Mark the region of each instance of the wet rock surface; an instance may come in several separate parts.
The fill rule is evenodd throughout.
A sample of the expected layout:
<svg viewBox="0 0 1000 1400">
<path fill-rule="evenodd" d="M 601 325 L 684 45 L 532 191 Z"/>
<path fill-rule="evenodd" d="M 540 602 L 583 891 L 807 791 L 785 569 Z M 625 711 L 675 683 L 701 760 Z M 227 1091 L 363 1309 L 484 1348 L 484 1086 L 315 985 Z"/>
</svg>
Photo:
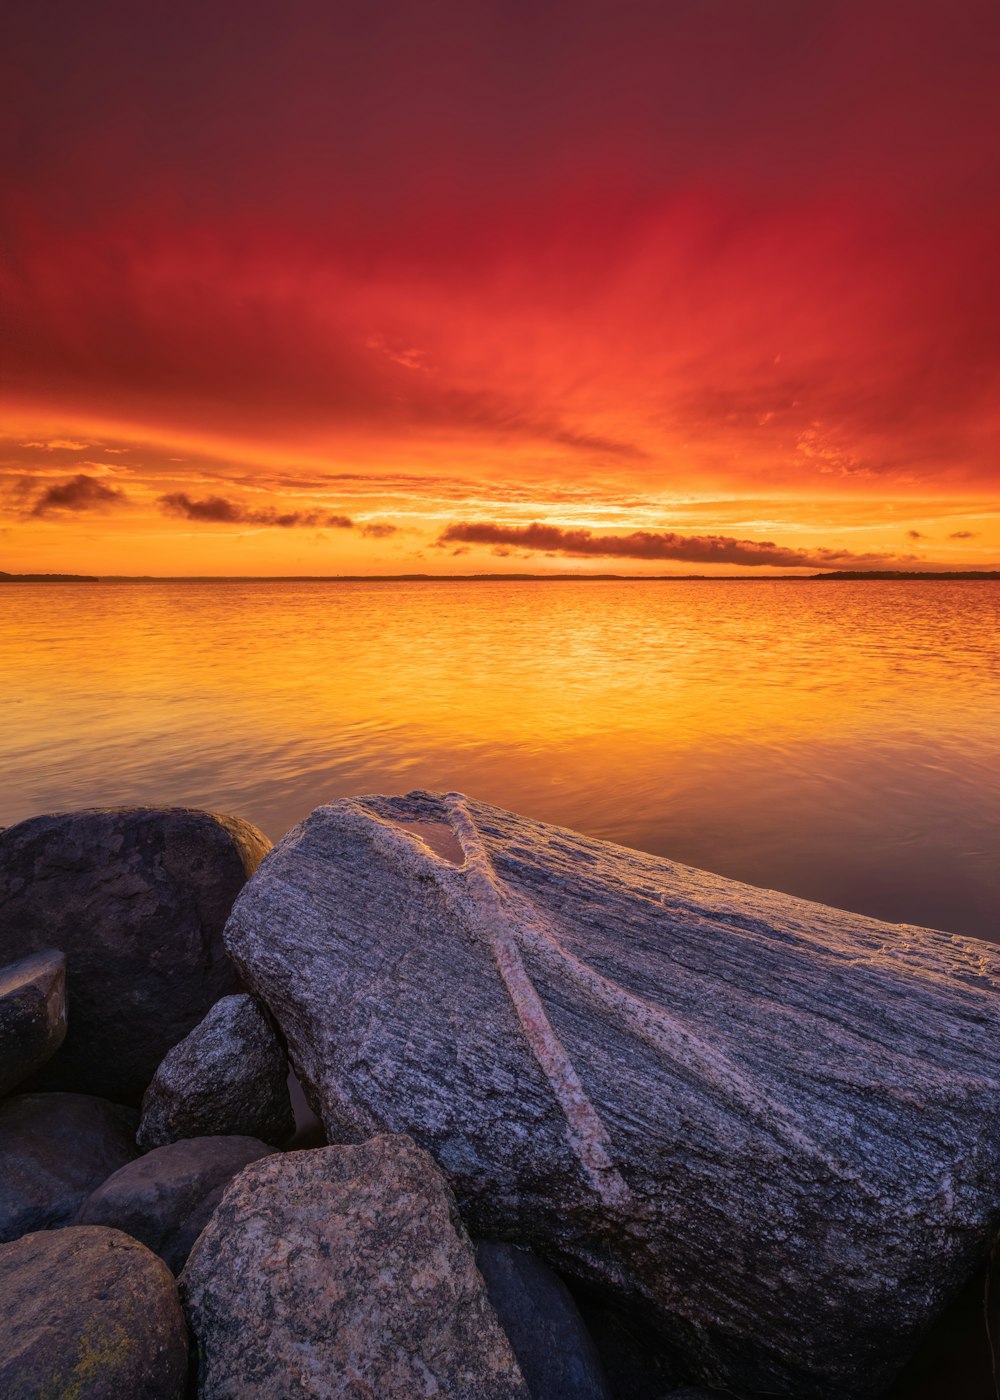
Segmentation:
<svg viewBox="0 0 1000 1400">
<path fill-rule="evenodd" d="M 108 1177 L 136 1157 L 135 1133 L 138 1117 L 135 1110 L 99 1098 L 67 1093 L 15 1095 L 0 1104 L 0 1241 L 10 1241 L 28 1232 L 70 1224 L 85 1199 Z"/>
<path fill-rule="evenodd" d="M 0 1097 L 4 1096 L 44 1065 L 58 1050 L 66 1035 L 65 958 L 61 952 L 50 949 L 27 957 L 0 969 Z"/>
<path fill-rule="evenodd" d="M 86 1199 L 76 1217 L 75 1224 L 114 1227 L 140 1241 L 161 1258 L 175 1274 L 181 1270 L 194 1243 L 215 1210 L 229 1181 L 244 1167 L 273 1151 L 268 1144 L 250 1137 L 221 1136 L 187 1139 L 156 1149 L 114 1172 Z"/>
<path fill-rule="evenodd" d="M 168 1053 L 158 1069 L 143 1099 L 138 1143 L 147 1149 L 185 1138 L 224 1133 L 258 1137 L 278 1145 L 294 1133 L 295 1121 L 288 1089 L 287 1057 L 259 1001 L 243 993 L 222 998 L 191 1033 Z"/>
<path fill-rule="evenodd" d="M 600 1358 L 568 1289 L 551 1269 L 529 1251 L 507 1243 L 483 1241 L 476 1243 L 476 1260 L 490 1299 L 512 1347 L 533 1400 L 612 1400 Z"/>
<path fill-rule="evenodd" d="M 99 810 L 37 817 L 0 831 L 0 959 L 7 961 L 54 946 L 66 952 L 69 1025 L 64 1045 L 28 1087 L 82 1091 L 137 1105 L 163 1055 L 188 1033 L 220 996 L 237 989 L 237 978 L 221 943 L 222 928 L 236 895 L 270 846 L 265 837 L 246 821 L 183 808 L 135 808 Z"/>
<path fill-rule="evenodd" d="M 1000 1214 L 1000 949 L 974 940 L 882 923 L 722 879 L 450 795 L 412 794 L 406 798 L 359 798 L 322 807 L 286 837 L 236 903 L 225 940 L 249 987 L 268 1003 L 332 1141 L 408 1130 L 441 1164 L 475 1233 L 518 1239 L 605 1294 L 706 1384 L 788 1395 L 873 1395 L 886 1386 L 927 1324 L 980 1258 Z"/>
<path fill-rule="evenodd" d="M 5 1322 L 0 1332 L 0 1392 L 6 1400 L 182 1400 L 186 1391 L 188 1339 L 175 1281 L 164 1264 L 140 1244 L 118 1231 L 94 1228 L 71 1228 L 29 1235 L 0 1247 L 0 1314 Z"/>
<path fill-rule="evenodd" d="M 381 1136 L 358 1146 L 338 1146 L 269 1157 L 246 1168 L 228 1187 L 215 1215 L 196 1244 L 179 1282 L 198 1352 L 198 1395 L 205 1400 L 288 1400 L 301 1397 L 400 1400 L 433 1395 L 443 1400 L 529 1400 L 529 1393 L 490 1302 L 446 1183 L 430 1157 L 404 1136 Z"/>
</svg>

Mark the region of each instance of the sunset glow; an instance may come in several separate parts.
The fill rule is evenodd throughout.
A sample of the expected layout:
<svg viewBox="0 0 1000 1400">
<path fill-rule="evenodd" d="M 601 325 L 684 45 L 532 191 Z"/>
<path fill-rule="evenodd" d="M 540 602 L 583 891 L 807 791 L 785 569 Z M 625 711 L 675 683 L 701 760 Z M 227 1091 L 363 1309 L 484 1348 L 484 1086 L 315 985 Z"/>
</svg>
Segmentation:
<svg viewBox="0 0 1000 1400">
<path fill-rule="evenodd" d="M 807 573 L 823 569 L 990 569 L 1000 566 L 1000 261 L 996 6 L 713 3 L 616 7 L 400 6 L 184 7 L 141 16 L 119 5 L 19 7 L 1 65 L 16 112 L 2 139 L 3 438 L 0 444 L 0 568 L 126 574 L 306 574 L 430 572 Z"/>
</svg>

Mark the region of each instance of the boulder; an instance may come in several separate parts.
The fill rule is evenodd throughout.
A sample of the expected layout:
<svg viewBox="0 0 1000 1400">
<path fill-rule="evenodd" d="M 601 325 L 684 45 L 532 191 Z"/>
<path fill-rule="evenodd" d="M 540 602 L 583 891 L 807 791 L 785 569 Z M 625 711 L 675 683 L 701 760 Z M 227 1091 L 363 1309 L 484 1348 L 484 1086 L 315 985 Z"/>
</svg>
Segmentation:
<svg viewBox="0 0 1000 1400">
<path fill-rule="evenodd" d="M 407 1129 L 444 1167 L 472 1233 L 518 1240 L 614 1301 L 700 1384 L 786 1395 L 864 1396 L 884 1388 L 933 1317 L 982 1256 L 1000 1214 L 1000 948 L 976 940 L 882 922 L 747 886 L 450 795 L 416 794 L 400 798 L 367 797 L 323 806 L 286 836 L 236 902 L 225 941 L 248 986 L 264 999 L 286 1036 L 290 1057 L 334 1142 Z"/>
<path fill-rule="evenodd" d="M 156 1149 L 114 1172 L 85 1200 L 76 1217 L 75 1224 L 114 1227 L 137 1239 L 162 1258 L 176 1275 L 183 1266 L 192 1246 L 216 1208 L 229 1181 L 248 1164 L 273 1152 L 271 1146 L 253 1137 L 213 1136 L 183 1140 Z"/>
<path fill-rule="evenodd" d="M 442 1400 L 529 1400 L 529 1393 L 489 1301 L 448 1187 L 432 1159 L 405 1136 L 382 1136 L 359 1146 L 336 1146 L 269 1157 L 246 1168 L 228 1187 L 215 1214 L 193 1249 L 179 1282 L 199 1357 L 197 1392 L 201 1400 L 306 1400 L 409 1399 L 433 1395 Z"/>
<path fill-rule="evenodd" d="M 0 832 L 0 958 L 8 960 L 55 946 L 66 952 L 69 1023 L 65 1044 L 28 1087 L 86 1092 L 137 1105 L 164 1053 L 188 1033 L 219 997 L 239 987 L 221 941 L 222 928 L 235 897 L 268 849 L 267 838 L 245 821 L 194 810 L 145 808 L 90 811 L 33 818 Z"/>
<path fill-rule="evenodd" d="M 4 1096 L 50 1059 L 59 1048 L 66 1034 L 65 957 L 60 951 L 48 950 L 20 960 L 0 970 L 0 1097 Z"/>
<path fill-rule="evenodd" d="M 508 1243 L 482 1241 L 476 1244 L 476 1262 L 485 1282 L 489 1298 L 509 1340 L 533 1400 L 613 1400 L 595 1345 L 566 1286 L 546 1264 L 531 1252 Z"/>
<path fill-rule="evenodd" d="M 66 1093 L 17 1095 L 0 1103 L 0 1241 L 10 1241 L 28 1232 L 69 1224 L 90 1193 L 113 1173 L 136 1157 L 135 1133 L 137 1121 L 135 1110 L 95 1097 Z"/>
<path fill-rule="evenodd" d="M 287 1056 L 261 1006 L 252 996 L 237 994 L 221 998 L 198 1025 L 163 1058 L 143 1099 L 138 1141 L 145 1150 L 184 1138 L 224 1134 L 258 1137 L 277 1145 L 290 1137 L 296 1128 L 288 1088 Z"/>
<path fill-rule="evenodd" d="M 6 1400 L 169 1400 L 184 1400 L 187 1379 L 188 1339 L 175 1281 L 166 1266 L 141 1244 L 114 1229 L 70 1228 L 63 1230 L 30 1234 L 0 1248 L 0 1309 L 5 1323 L 0 1334 L 0 1392 Z"/>
</svg>

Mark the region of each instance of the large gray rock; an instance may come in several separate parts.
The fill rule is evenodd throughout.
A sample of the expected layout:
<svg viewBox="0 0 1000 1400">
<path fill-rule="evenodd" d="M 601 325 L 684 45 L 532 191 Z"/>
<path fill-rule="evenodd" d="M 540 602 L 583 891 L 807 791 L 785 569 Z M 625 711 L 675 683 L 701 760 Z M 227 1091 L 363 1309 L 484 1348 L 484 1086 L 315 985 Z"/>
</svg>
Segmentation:
<svg viewBox="0 0 1000 1400">
<path fill-rule="evenodd" d="M 460 1224 L 451 1193 L 432 1159 L 405 1136 L 382 1136 L 359 1146 L 330 1147 L 269 1157 L 245 1169 L 228 1188 L 216 1213 L 196 1244 L 179 1282 L 199 1356 L 198 1395 L 203 1400 L 363 1400 L 404 1400 L 433 1395 L 442 1400 L 530 1400 L 528 1392 L 475 1265 L 472 1247 Z"/>
<path fill-rule="evenodd" d="M 255 1137 L 213 1136 L 184 1140 L 158 1148 L 121 1168 L 108 1178 L 85 1200 L 75 1219 L 76 1224 L 114 1227 L 137 1239 L 163 1259 L 175 1274 L 181 1270 L 195 1241 L 211 1217 L 229 1181 L 248 1164 L 272 1152 L 272 1148 Z"/>
<path fill-rule="evenodd" d="M 802 1397 L 872 1395 L 885 1386 L 925 1326 L 981 1256 L 1000 1214 L 1000 948 L 974 940 L 884 923 L 729 881 L 458 798 L 415 793 L 405 798 L 363 798 L 322 807 L 284 839 L 236 903 L 225 939 L 247 982 L 275 1014 L 332 1141 L 409 1129 L 446 1170 L 472 1232 L 516 1239 L 617 1300 L 705 1383 Z"/>
<path fill-rule="evenodd" d="M 287 1056 L 260 1004 L 252 996 L 237 994 L 222 998 L 190 1034 L 169 1052 L 157 1070 L 143 1100 L 138 1142 L 145 1150 L 184 1138 L 226 1134 L 257 1137 L 278 1145 L 294 1133 L 295 1123 L 288 1087 Z"/>
<path fill-rule="evenodd" d="M 485 1282 L 488 1295 L 509 1340 L 533 1400 L 613 1400 L 598 1353 L 570 1293 L 559 1277 L 531 1252 L 506 1242 L 482 1241 L 476 1244 L 476 1262 Z"/>
<path fill-rule="evenodd" d="M 137 1116 L 133 1109 L 89 1096 L 65 1093 L 17 1095 L 0 1103 L 0 1241 L 10 1241 L 28 1232 L 70 1224 L 85 1199 L 98 1185 L 137 1155 L 135 1140 Z"/>
<path fill-rule="evenodd" d="M 137 1104 L 166 1051 L 186 1035 L 218 998 L 239 985 L 222 945 L 221 931 L 235 897 L 270 846 L 263 834 L 242 820 L 188 809 L 136 808 L 87 811 L 34 818 L 0 832 L 0 959 L 7 960 L 54 946 L 66 952 L 69 1022 L 65 1044 L 28 1087 L 82 1091 Z"/>
<path fill-rule="evenodd" d="M 26 1236 L 0 1248 L 0 1392 L 5 1400 L 183 1400 L 186 1388 L 188 1339 L 175 1281 L 166 1266 L 141 1244 L 113 1229 L 71 1228 Z"/>
<path fill-rule="evenodd" d="M 66 1034 L 65 957 L 60 951 L 48 950 L 20 960 L 0 970 L 0 1097 L 4 1096 L 49 1060 L 59 1048 Z"/>
</svg>

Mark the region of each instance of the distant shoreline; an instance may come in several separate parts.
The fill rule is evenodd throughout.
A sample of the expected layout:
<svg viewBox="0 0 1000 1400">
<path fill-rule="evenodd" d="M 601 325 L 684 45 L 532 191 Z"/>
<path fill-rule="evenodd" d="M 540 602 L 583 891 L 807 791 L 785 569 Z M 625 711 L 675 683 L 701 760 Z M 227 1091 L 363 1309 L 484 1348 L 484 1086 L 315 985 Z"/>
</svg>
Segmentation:
<svg viewBox="0 0 1000 1400">
<path fill-rule="evenodd" d="M 652 582 L 673 583 L 694 581 L 736 583 L 850 581 L 1000 581 L 1000 571 L 941 571 L 836 571 L 804 575 L 664 575 L 553 573 L 490 573 L 449 575 L 414 573 L 379 575 L 299 575 L 169 576 L 87 575 L 52 573 L 13 574 L 0 571 L 0 584 L 72 583 L 76 584 L 121 583 L 152 584 L 327 583 L 368 583 L 415 582 L 438 583 L 515 582 Z"/>
</svg>

